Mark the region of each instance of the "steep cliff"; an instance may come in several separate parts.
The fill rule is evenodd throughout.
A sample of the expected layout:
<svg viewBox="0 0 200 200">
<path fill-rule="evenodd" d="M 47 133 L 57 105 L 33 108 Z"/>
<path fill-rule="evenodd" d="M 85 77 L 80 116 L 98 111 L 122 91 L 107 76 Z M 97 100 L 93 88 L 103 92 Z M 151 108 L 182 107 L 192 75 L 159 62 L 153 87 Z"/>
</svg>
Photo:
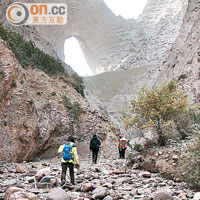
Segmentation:
<svg viewBox="0 0 200 200">
<path fill-rule="evenodd" d="M 149 0 L 142 13 L 136 21 L 136 25 L 132 26 L 131 34 L 132 38 L 132 45 L 131 49 L 127 52 L 128 54 L 118 66 L 118 70 L 134 68 L 135 66 L 154 65 L 155 67 L 160 65 L 166 58 L 171 47 L 179 33 L 182 22 L 187 6 L 188 0 Z"/>
<path fill-rule="evenodd" d="M 12 1 L 7 1 L 3 0 L 0 4 L 2 9 L 0 14 L 1 18 L 0 21 L 7 25 L 7 28 L 15 29 L 34 41 L 40 48 L 52 54 L 57 54 L 60 59 L 64 61 L 64 44 L 65 40 L 73 36 L 79 41 L 89 65 L 94 74 L 108 71 L 117 70 L 129 69 L 140 66 L 152 64 L 157 65 L 161 63 L 165 60 L 169 50 L 170 49 L 178 34 L 187 5 L 187 0 L 149 0 L 142 15 L 136 20 L 134 19 L 126 20 L 120 16 L 115 16 L 112 12 L 106 5 L 103 0 L 76 0 L 57 0 L 56 2 L 61 2 L 67 3 L 68 9 L 68 23 L 64 26 L 49 26 L 19 27 L 14 27 L 7 24 L 7 20 L 5 18 L 5 11 L 7 7 Z M 55 2 L 54 0 L 49 0 L 46 2 Z M 28 2 L 35 2 L 29 0 Z"/>
<path fill-rule="evenodd" d="M 65 141 L 70 134 L 76 137 L 79 143 L 87 144 L 92 134 L 97 133 L 105 143 L 115 140 L 117 134 L 119 133 L 109 121 L 106 116 L 99 113 L 93 108 L 88 103 L 71 85 L 71 78 L 63 74 L 51 76 L 36 68 L 34 70 L 30 67 L 26 69 L 22 67 L 10 48 L 4 40 L 0 39 L 0 125 L 0 161 L 20 162 L 34 158 L 50 147 L 56 147 Z M 54 153 L 58 152 L 56 149 Z"/>
<path fill-rule="evenodd" d="M 115 82 L 119 82 L 118 77 L 123 80 L 120 84 L 120 87 L 116 88 L 114 93 L 110 92 L 109 99 L 101 98 L 104 94 L 106 97 L 107 89 L 113 91 L 113 78 L 110 79 L 111 74 L 100 76 L 103 87 L 97 88 L 93 88 L 98 82 L 98 76 L 88 77 L 85 80 L 86 86 L 88 86 L 86 95 L 90 103 L 96 105 L 96 107 L 104 107 L 113 119 L 119 120 L 120 112 L 130 99 L 135 97 L 139 88 L 146 82 L 149 86 L 157 78 L 162 63 L 166 61 L 171 46 L 178 35 L 187 6 L 188 0 L 167 0 L 161 1 L 149 0 L 142 13 L 138 19 L 125 20 L 120 16 L 115 16 L 112 12 L 106 5 L 103 0 L 87 0 L 83 1 L 63 0 L 56 2 L 63 2 L 67 3 L 68 9 L 68 23 L 64 26 L 46 26 L 16 27 L 9 25 L 5 17 L 5 11 L 9 3 L 14 1 L 2 1 L 1 5 L 4 11 L 0 14 L 2 23 L 9 29 L 19 32 L 29 39 L 33 40 L 38 47 L 53 56 L 57 56 L 64 61 L 64 44 L 65 40 L 73 36 L 79 41 L 89 65 L 91 69 L 95 74 L 100 72 L 129 70 L 135 68 L 129 72 L 119 73 L 113 73 L 113 77 L 117 74 Z M 65 66 L 68 72 L 73 73 L 69 66 Z M 111 86 L 104 90 L 104 83 Z M 137 71 L 139 67 L 141 72 L 139 76 Z M 127 77 L 125 74 L 132 74 Z M 51 0 L 47 2 L 55 2 Z"/>
<path fill-rule="evenodd" d="M 182 88 L 187 91 L 191 98 L 195 102 L 200 102 L 200 20 L 199 22 L 200 14 L 200 1 L 189 1 L 189 6 L 186 14 L 184 18 L 183 24 L 180 30 L 180 33 L 171 50 L 167 59 L 166 63 L 162 66 L 162 70 L 159 76 L 158 81 L 160 84 L 166 81 L 173 79 L 179 80 L 179 83 Z"/>
<path fill-rule="evenodd" d="M 126 70 L 126 72 L 129 76 L 124 76 L 122 72 L 118 72 L 121 73 L 120 79 L 116 78 L 116 82 L 121 86 L 113 89 L 112 79 L 108 78 L 104 75 L 105 79 L 101 78 L 101 84 L 103 85 L 107 84 L 106 89 L 100 87 L 95 89 L 95 84 L 98 80 L 101 75 L 97 75 L 93 77 L 87 77 L 84 79 L 87 87 L 90 91 L 86 94 L 89 100 L 89 101 L 93 102 L 93 95 L 97 96 L 102 101 L 101 107 L 105 107 L 110 114 L 114 117 L 114 121 L 116 122 L 120 120 L 120 115 L 119 111 L 122 111 L 131 99 L 136 98 L 139 87 L 140 88 L 144 85 L 151 86 L 165 83 L 173 79 L 178 80 L 180 86 L 189 94 L 191 101 L 195 102 L 199 102 L 199 94 L 200 88 L 199 75 L 200 65 L 199 58 L 200 52 L 199 40 L 200 36 L 199 23 L 199 1 L 189 1 L 189 2 L 178 36 L 171 49 L 167 51 L 165 55 L 162 53 L 164 61 L 159 60 L 159 64 L 148 65 L 145 71 L 145 66 L 138 66 L 141 71 L 140 76 L 136 71 L 134 72 L 131 70 Z M 109 99 L 101 98 L 107 96 L 107 91 L 112 89 L 116 90 L 115 95 L 111 96 L 111 91 L 110 94 Z M 168 37 L 168 34 L 158 34 L 157 41 L 159 45 L 159 37 Z M 153 49 L 157 47 L 157 43 L 150 40 L 152 43 L 152 47 Z M 161 30 L 164 31 L 164 30 L 168 31 L 168 26 L 163 26 Z M 152 54 L 151 61 L 152 63 L 156 56 Z M 156 50 L 161 52 L 163 51 L 159 48 Z M 123 79 L 123 81 L 118 82 L 118 81 Z M 143 15 L 146 11 L 144 9 Z M 147 17 L 146 15 L 146 21 L 148 21 Z M 151 17 L 149 17 L 149 18 L 151 22 Z"/>
</svg>

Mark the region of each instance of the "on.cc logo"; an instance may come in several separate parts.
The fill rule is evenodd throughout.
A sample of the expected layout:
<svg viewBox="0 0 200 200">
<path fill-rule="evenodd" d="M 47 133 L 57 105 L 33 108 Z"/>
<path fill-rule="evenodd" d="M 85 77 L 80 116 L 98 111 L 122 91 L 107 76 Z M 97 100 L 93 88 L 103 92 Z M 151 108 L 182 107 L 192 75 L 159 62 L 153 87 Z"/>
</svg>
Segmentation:
<svg viewBox="0 0 200 200">
<path fill-rule="evenodd" d="M 22 25 L 26 22 L 29 17 L 29 12 L 27 7 L 23 4 L 19 2 L 15 2 L 17 3 L 13 3 L 8 7 L 6 15 L 7 16 L 7 20 L 14 25 L 19 26 L 17 25 Z"/>
</svg>

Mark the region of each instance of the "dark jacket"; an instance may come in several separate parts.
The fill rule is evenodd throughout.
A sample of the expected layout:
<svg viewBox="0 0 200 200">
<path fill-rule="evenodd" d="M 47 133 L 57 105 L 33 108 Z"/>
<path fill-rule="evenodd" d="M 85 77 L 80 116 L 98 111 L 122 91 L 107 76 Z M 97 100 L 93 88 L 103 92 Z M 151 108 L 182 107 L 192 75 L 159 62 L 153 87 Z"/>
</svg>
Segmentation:
<svg viewBox="0 0 200 200">
<path fill-rule="evenodd" d="M 94 134 L 92 139 L 90 141 L 90 150 L 99 150 L 101 143 L 96 134 Z"/>
</svg>

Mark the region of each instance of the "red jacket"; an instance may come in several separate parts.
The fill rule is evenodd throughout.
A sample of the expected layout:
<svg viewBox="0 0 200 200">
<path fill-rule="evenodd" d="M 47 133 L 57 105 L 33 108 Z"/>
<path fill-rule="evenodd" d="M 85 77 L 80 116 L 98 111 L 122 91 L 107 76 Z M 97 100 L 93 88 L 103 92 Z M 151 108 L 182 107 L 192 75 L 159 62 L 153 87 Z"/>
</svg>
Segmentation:
<svg viewBox="0 0 200 200">
<path fill-rule="evenodd" d="M 118 143 L 118 148 L 121 149 L 126 149 L 127 147 L 126 146 L 126 142 L 128 141 L 124 140 L 120 140 L 119 145 Z"/>
</svg>

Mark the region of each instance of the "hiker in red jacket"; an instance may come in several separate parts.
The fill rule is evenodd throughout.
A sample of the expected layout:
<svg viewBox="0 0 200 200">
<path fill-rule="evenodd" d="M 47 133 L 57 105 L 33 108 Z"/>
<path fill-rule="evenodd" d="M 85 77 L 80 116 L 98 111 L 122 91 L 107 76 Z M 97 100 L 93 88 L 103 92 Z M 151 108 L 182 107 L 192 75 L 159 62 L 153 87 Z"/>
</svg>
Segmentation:
<svg viewBox="0 0 200 200">
<path fill-rule="evenodd" d="M 117 146 L 118 146 L 119 154 L 120 159 L 123 158 L 121 159 L 125 159 L 125 152 L 127 148 L 126 144 L 127 142 L 126 138 L 120 138 L 120 140 Z"/>
</svg>

